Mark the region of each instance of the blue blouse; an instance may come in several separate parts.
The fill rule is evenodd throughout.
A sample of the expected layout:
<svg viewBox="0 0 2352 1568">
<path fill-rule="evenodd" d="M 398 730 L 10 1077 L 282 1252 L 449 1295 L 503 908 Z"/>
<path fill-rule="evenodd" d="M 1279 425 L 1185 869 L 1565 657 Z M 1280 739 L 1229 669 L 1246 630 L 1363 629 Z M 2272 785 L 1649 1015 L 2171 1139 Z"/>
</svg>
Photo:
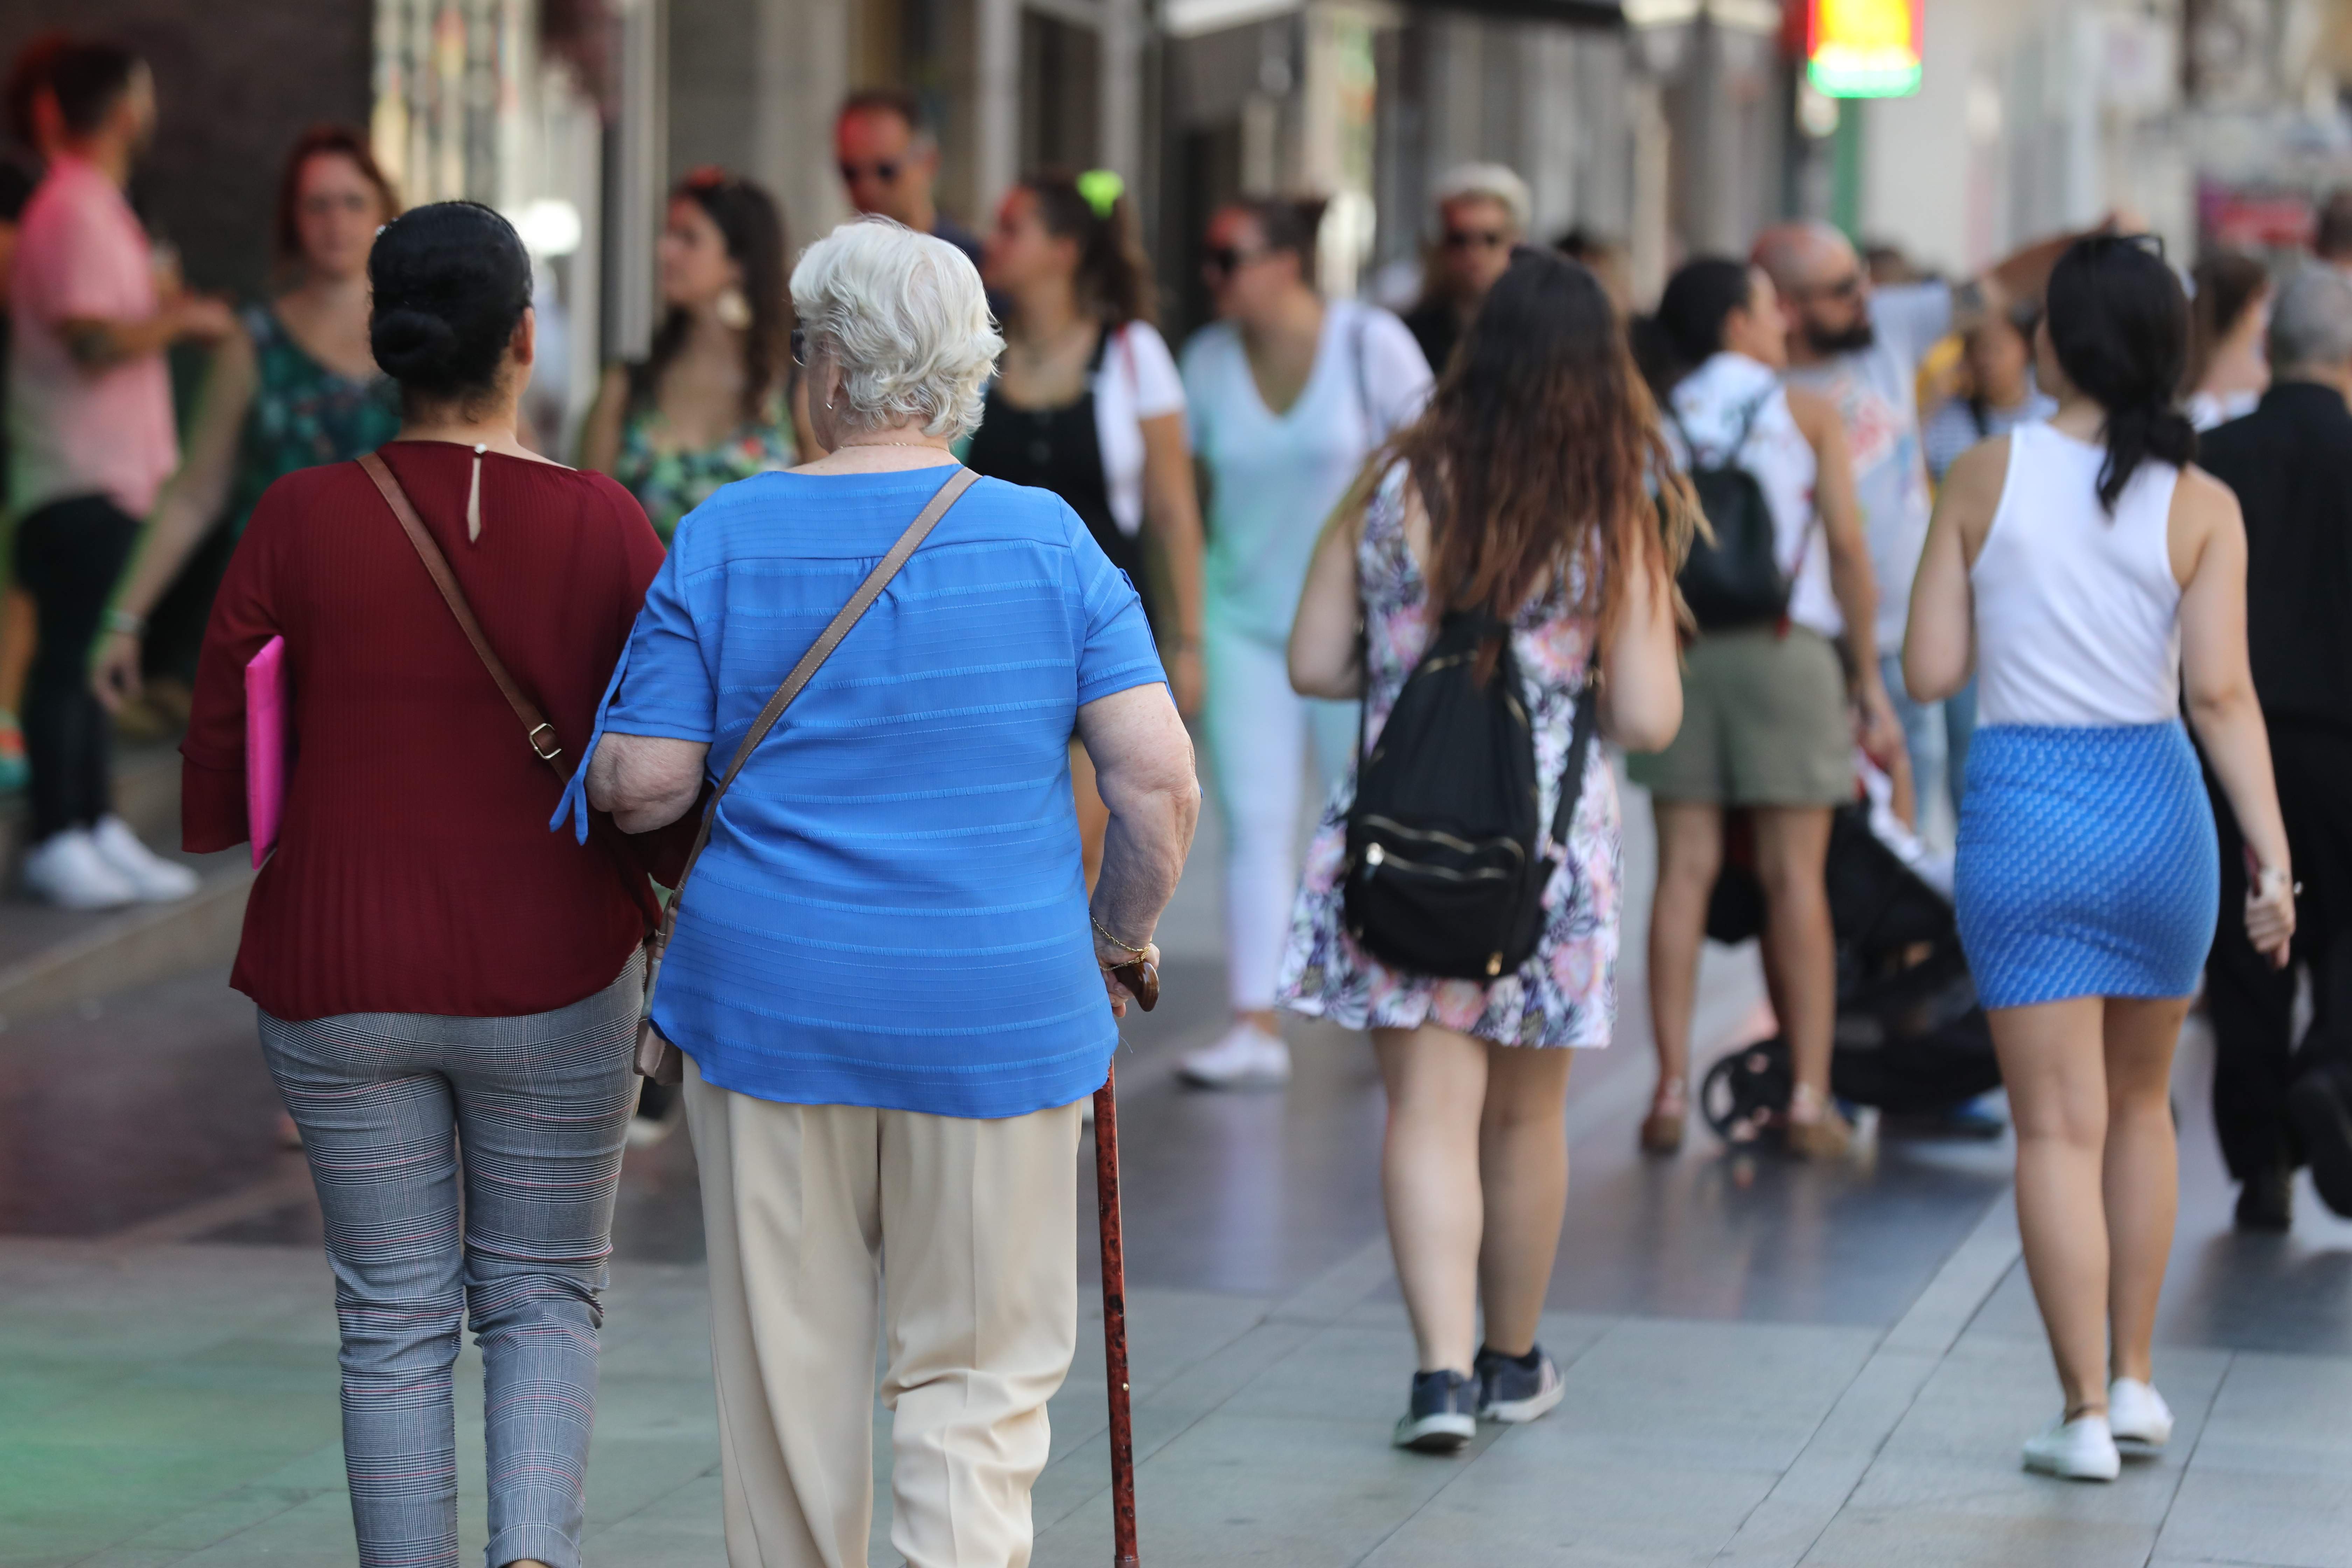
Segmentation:
<svg viewBox="0 0 2352 1568">
<path fill-rule="evenodd" d="M 654 1018 L 712 1084 L 771 1101 L 878 1107 L 972 1118 L 1001 1118 L 1067 1103 L 1100 1088 L 1118 1036 L 1094 957 L 1067 757 L 1079 705 L 1164 677 L 1136 592 L 1058 496 L 984 478 L 952 509 L 754 753 L 730 792 L 688 889 L 655 1000 Z M 725 486 L 683 521 L 606 694 L 595 730 L 709 742 L 707 774 L 715 783 L 776 685 L 950 471 L 944 467 L 868 476 L 767 474 Z M 583 765 L 555 817 L 584 833 Z"/>
</svg>

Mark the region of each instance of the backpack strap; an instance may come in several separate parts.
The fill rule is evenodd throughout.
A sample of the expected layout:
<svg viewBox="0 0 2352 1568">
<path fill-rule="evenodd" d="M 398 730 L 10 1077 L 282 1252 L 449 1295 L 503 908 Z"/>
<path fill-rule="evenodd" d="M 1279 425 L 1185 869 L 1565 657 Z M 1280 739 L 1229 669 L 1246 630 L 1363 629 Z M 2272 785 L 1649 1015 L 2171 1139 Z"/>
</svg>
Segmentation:
<svg viewBox="0 0 2352 1568">
<path fill-rule="evenodd" d="M 1598 686 L 1596 675 L 1589 675 L 1579 694 L 1572 721 L 1571 737 L 1559 793 L 1559 799 L 1550 833 L 1551 842 L 1564 850 L 1580 801 L 1589 757 L 1597 731 Z"/>
</svg>

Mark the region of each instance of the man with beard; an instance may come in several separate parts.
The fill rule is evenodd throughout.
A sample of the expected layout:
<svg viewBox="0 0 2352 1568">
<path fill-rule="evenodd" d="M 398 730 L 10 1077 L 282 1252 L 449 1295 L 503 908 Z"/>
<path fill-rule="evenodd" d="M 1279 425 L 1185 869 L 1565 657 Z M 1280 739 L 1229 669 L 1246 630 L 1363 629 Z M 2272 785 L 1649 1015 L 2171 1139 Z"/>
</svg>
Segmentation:
<svg viewBox="0 0 2352 1568">
<path fill-rule="evenodd" d="M 2066 235 L 2022 249 L 1977 279 L 1957 285 L 1937 280 L 1875 288 L 1852 241 L 1826 222 L 1801 221 L 1773 226 L 1759 235 L 1751 257 L 1778 287 L 1789 322 L 1788 382 L 1825 395 L 1840 411 L 1845 428 L 1878 588 L 1877 638 L 1885 683 L 1905 731 L 1917 797 L 1924 804 L 1945 777 L 1951 743 L 1944 704 L 1919 704 L 1908 699 L 1899 669 L 1913 577 L 1933 510 L 1915 391 L 1921 363 L 1937 342 L 1992 303 L 2038 297 L 2056 259 L 2077 236 Z M 1973 723 L 1973 688 L 1956 699 L 1948 721 L 1964 737 Z M 1957 801 L 1956 779 L 1947 787 Z"/>
</svg>

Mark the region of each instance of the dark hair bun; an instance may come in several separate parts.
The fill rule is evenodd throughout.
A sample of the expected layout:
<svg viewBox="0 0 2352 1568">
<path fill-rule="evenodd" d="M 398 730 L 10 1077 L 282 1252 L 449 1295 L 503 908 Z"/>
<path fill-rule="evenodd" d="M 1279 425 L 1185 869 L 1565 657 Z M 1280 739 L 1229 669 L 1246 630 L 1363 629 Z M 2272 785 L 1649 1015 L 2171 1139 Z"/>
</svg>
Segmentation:
<svg viewBox="0 0 2352 1568">
<path fill-rule="evenodd" d="M 379 233 L 368 262 L 372 289 L 371 345 L 377 363 L 409 393 L 439 398 L 463 397 L 493 390 L 510 340 L 532 297 L 530 258 L 510 224 L 489 207 L 465 201 L 422 205 L 395 219 Z"/>
</svg>

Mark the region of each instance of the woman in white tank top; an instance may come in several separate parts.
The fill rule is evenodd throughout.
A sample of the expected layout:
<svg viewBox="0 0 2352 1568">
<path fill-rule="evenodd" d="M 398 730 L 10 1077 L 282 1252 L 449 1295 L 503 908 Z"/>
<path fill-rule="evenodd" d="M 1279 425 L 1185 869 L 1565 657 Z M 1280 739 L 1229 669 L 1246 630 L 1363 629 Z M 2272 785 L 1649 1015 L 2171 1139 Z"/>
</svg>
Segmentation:
<svg viewBox="0 0 2352 1568">
<path fill-rule="evenodd" d="M 2140 1452 L 2164 1445 L 2172 1416 L 2151 1385 L 2151 1335 L 2178 1205 L 2176 1152 L 2168 1097 L 2173 1050 L 2214 930 L 2219 892 L 2215 832 L 2195 752 L 2179 721 L 2184 674 L 2189 720 L 2260 862 L 2244 916 L 2255 946 L 2284 963 L 2294 921 L 2292 881 L 2263 720 L 2251 686 L 2245 633 L 2245 540 L 2234 497 L 2189 464 L 2195 437 L 2171 401 L 2187 352 L 2187 300 L 2152 241 L 2104 235 L 2077 243 L 2054 269 L 2037 348 L 2041 382 L 2060 398 L 2054 416 L 1971 448 L 1949 469 L 1915 584 L 1903 668 L 1913 697 L 1936 701 L 1979 675 L 1980 723 L 1969 759 L 1956 871 L 1960 932 L 1993 1032 L 2019 1133 L 2017 1200 L 2026 1262 L 2050 1336 L 2066 1405 L 2058 1424 L 2025 1445 L 2027 1468 L 2073 1479 L 2113 1479 L 2123 1443 Z"/>
</svg>

